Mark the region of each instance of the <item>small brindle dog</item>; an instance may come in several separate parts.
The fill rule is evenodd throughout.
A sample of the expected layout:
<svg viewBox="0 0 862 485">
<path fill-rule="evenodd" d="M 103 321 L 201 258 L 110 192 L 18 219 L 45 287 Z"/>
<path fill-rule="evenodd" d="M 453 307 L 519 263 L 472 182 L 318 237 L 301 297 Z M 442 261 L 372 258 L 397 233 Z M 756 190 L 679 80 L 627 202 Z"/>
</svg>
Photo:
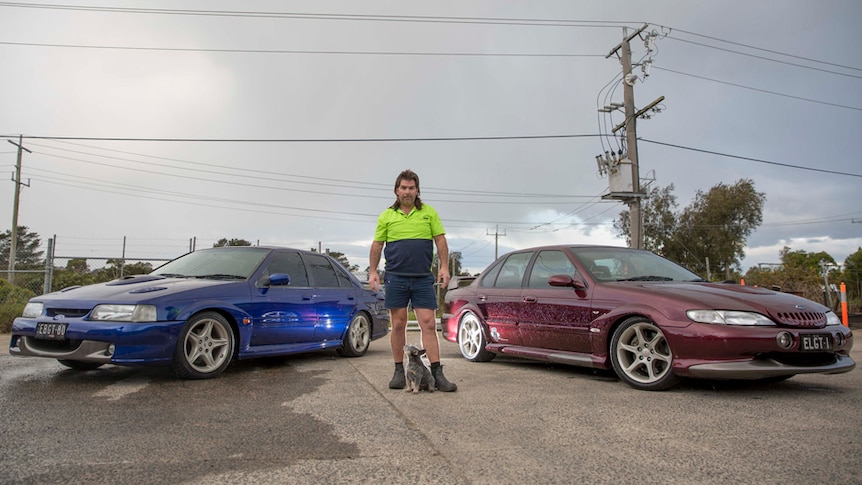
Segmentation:
<svg viewBox="0 0 862 485">
<path fill-rule="evenodd" d="M 415 394 L 422 390 L 426 390 L 430 392 L 435 392 L 435 381 L 429 369 L 425 365 L 421 357 L 426 353 L 425 349 L 420 349 L 413 345 L 405 345 L 404 351 L 408 358 L 408 363 L 405 369 L 405 375 L 407 383 L 406 392 L 412 392 Z"/>
</svg>

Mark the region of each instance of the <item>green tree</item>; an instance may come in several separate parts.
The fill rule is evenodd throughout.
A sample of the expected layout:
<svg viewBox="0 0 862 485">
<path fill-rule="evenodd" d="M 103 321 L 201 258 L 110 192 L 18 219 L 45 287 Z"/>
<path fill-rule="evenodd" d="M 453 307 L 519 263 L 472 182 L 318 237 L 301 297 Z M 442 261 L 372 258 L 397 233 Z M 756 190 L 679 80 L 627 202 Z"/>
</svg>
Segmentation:
<svg viewBox="0 0 862 485">
<path fill-rule="evenodd" d="M 146 274 L 152 271 L 152 264 L 147 262 L 138 262 L 130 264 L 124 264 L 123 260 L 119 259 L 109 259 L 105 267 L 94 272 L 94 277 L 97 282 L 109 281 L 120 278 L 121 276 L 126 276 L 138 274 Z"/>
<path fill-rule="evenodd" d="M 792 250 L 788 247 L 784 247 L 779 253 L 781 264 L 777 266 L 759 267 L 752 267 L 744 275 L 746 285 L 764 287 L 797 294 L 813 301 L 824 302 L 824 277 L 822 271 L 822 262 L 834 267 L 835 260 L 826 252 L 809 253 L 803 250 Z M 837 269 L 829 274 L 829 281 L 836 282 L 841 278 Z"/>
<path fill-rule="evenodd" d="M 325 253 L 335 259 L 346 268 L 349 272 L 353 273 L 357 272 L 359 268 L 358 265 L 352 265 L 349 261 L 347 257 L 343 253 L 336 251 L 332 251 L 326 248 Z M 310 248 L 310 252 L 318 252 L 317 248 Z"/>
<path fill-rule="evenodd" d="M 707 192 L 698 191 L 693 202 L 679 213 L 673 212 L 677 205 L 675 197 L 671 193 L 673 186 L 653 189 L 643 207 L 644 221 L 644 246 L 703 275 L 722 274 L 724 279 L 733 279 L 741 270 L 741 260 L 745 257 L 744 249 L 747 238 L 762 223 L 762 210 L 766 195 L 756 191 L 752 180 L 744 179 L 732 185 L 721 183 L 713 187 Z M 630 224 L 628 211 L 623 211 L 613 227 L 630 241 Z"/>
<path fill-rule="evenodd" d="M 44 251 L 39 250 L 41 243 L 40 236 L 36 233 L 30 232 L 27 226 L 18 226 L 16 237 L 16 246 L 15 269 L 41 269 L 44 265 Z M 9 264 L 9 255 L 11 247 L 11 230 L 7 230 L 6 232 L 0 235 L 0 266 L 5 269 Z"/>
<path fill-rule="evenodd" d="M 676 244 L 671 245 L 665 255 L 703 274 L 723 273 L 725 279 L 731 279 L 741 271 L 741 260 L 745 257 L 744 248 L 747 238 L 762 223 L 762 210 L 766 195 L 755 190 L 753 181 L 746 179 L 731 185 L 720 183 L 705 193 L 698 191 L 693 202 L 680 214 L 677 232 L 673 239 Z"/>
<path fill-rule="evenodd" d="M 213 247 L 222 247 L 245 246 L 252 246 L 252 243 L 246 240 L 242 239 L 236 239 L 236 238 L 228 240 L 227 238 L 222 238 L 215 243 L 214 243 Z"/>
<path fill-rule="evenodd" d="M 10 284 L 4 280 L 0 279 L 0 333 L 7 333 L 11 331 L 11 326 L 14 319 L 22 314 L 23 310 L 29 299 L 37 295 L 34 292 L 19 286 Z"/>
<path fill-rule="evenodd" d="M 844 267 L 843 280 L 846 286 L 848 304 L 852 311 L 857 312 L 862 311 L 862 248 L 858 248 L 857 251 L 849 255 L 844 262 Z"/>
<path fill-rule="evenodd" d="M 677 218 L 675 211 L 678 205 L 676 198 L 672 193 L 675 185 L 671 184 L 663 188 L 656 186 L 651 189 L 642 204 L 641 210 L 643 218 L 643 238 L 644 248 L 664 256 L 664 248 L 672 243 L 672 238 L 676 232 Z M 613 223 L 618 235 L 625 237 L 627 244 L 631 246 L 631 224 L 629 210 L 620 212 L 620 218 Z"/>
<path fill-rule="evenodd" d="M 462 253 L 457 251 L 451 251 L 449 255 L 449 267 L 451 276 L 469 276 L 469 273 L 463 271 L 462 262 Z M 439 255 L 435 252 L 432 262 L 432 266 L 431 270 L 435 277 L 438 273 L 439 263 Z"/>
<path fill-rule="evenodd" d="M 449 256 L 450 277 L 461 276 L 470 276 L 469 272 L 465 272 L 462 267 L 462 253 L 457 251 L 451 251 Z M 437 295 L 438 305 L 438 315 L 442 315 L 443 304 L 448 288 L 440 286 L 442 287 L 438 287 Z M 435 281 L 437 277 L 439 266 L 439 255 L 435 252 L 432 262 L 432 272 L 435 276 Z"/>
<path fill-rule="evenodd" d="M 336 251 L 327 251 L 327 254 L 335 259 L 345 267 L 349 272 L 353 273 L 359 270 L 358 265 L 352 265 L 349 261 L 347 257 L 343 253 Z"/>
<path fill-rule="evenodd" d="M 65 268 L 54 268 L 52 282 L 52 291 L 56 291 L 73 286 L 82 286 L 92 284 L 96 282 L 95 276 L 91 273 L 86 259 L 78 258 L 74 258 L 67 261 Z"/>
</svg>

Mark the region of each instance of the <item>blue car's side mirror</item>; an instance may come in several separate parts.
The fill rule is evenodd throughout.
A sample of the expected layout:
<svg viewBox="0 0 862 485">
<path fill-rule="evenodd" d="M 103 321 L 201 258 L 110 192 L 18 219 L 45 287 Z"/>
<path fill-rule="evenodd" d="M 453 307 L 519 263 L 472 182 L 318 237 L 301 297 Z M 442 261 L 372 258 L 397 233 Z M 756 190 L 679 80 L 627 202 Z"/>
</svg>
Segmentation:
<svg viewBox="0 0 862 485">
<path fill-rule="evenodd" d="M 275 273 L 269 276 L 269 286 L 288 286 L 290 283 L 290 276 L 285 273 Z"/>
</svg>

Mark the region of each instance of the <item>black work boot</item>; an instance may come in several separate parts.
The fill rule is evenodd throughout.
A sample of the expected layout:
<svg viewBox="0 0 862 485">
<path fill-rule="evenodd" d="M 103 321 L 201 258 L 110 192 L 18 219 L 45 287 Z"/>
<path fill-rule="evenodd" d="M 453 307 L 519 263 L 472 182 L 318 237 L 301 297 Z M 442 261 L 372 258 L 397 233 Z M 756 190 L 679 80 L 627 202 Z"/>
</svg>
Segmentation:
<svg viewBox="0 0 862 485">
<path fill-rule="evenodd" d="M 406 386 L 406 380 L 404 370 L 403 363 L 395 363 L 395 371 L 393 376 L 389 383 L 389 389 L 404 389 Z"/>
<path fill-rule="evenodd" d="M 431 364 L 431 369 L 432 375 L 435 381 L 435 386 L 437 390 L 444 392 L 453 392 L 457 390 L 457 385 L 448 381 L 444 375 L 443 376 L 442 366 L 439 362 Z"/>
</svg>

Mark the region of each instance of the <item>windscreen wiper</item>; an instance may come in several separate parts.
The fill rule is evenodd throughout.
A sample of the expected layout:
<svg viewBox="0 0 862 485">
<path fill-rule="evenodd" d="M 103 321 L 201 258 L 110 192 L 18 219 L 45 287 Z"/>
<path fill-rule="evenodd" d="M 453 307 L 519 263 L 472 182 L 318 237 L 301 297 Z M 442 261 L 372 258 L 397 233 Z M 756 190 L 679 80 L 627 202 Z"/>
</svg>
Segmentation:
<svg viewBox="0 0 862 485">
<path fill-rule="evenodd" d="M 229 274 L 210 274 L 206 275 L 202 275 L 194 276 L 194 278 L 203 279 L 208 279 L 229 280 L 246 279 L 245 276 Z"/>
<path fill-rule="evenodd" d="M 653 275 L 646 275 L 640 276 L 630 278 L 618 279 L 618 281 L 673 281 L 673 278 Z"/>
</svg>

